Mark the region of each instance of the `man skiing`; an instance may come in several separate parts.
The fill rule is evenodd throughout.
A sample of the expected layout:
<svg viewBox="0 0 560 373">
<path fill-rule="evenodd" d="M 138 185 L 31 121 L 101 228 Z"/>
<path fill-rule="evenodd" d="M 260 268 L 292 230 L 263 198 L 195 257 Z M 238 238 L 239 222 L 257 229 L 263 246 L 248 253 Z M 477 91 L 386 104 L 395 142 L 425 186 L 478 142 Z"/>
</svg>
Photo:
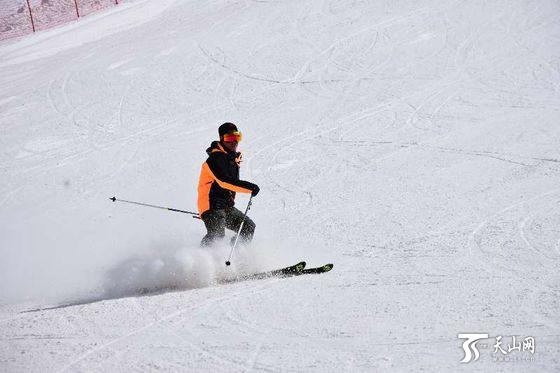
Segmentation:
<svg viewBox="0 0 560 373">
<path fill-rule="evenodd" d="M 237 151 L 237 146 L 242 137 L 235 124 L 227 122 L 221 125 L 218 130 L 220 140 L 212 142 L 210 146 L 206 151 L 209 158 L 203 163 L 198 184 L 198 212 L 206 227 L 207 231 L 201 242 L 201 246 L 208 246 L 225 236 L 225 227 L 237 232 L 243 220 L 244 214 L 234 207 L 236 192 L 245 193 L 251 193 L 253 197 L 259 193 L 259 187 L 255 184 L 239 179 L 239 171 L 241 160 L 241 153 Z M 250 218 L 246 217 L 239 238 L 241 242 L 249 243 L 254 235 L 255 224 Z"/>
</svg>

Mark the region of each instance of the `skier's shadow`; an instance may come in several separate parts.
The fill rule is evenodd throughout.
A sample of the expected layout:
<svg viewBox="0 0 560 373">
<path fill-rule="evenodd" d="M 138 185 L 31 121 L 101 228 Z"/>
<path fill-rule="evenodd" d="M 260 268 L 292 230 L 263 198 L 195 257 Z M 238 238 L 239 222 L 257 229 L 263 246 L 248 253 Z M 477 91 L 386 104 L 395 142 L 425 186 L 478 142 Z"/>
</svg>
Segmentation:
<svg viewBox="0 0 560 373">
<path fill-rule="evenodd" d="M 97 297 L 85 298 L 61 304 L 54 306 L 30 309 L 28 310 L 22 311 L 19 313 L 30 313 L 37 312 L 60 309 L 71 307 L 91 304 L 104 301 L 125 298 L 137 297 L 154 296 L 172 292 L 176 292 L 183 291 L 191 289 L 170 288 L 152 289 L 145 289 L 141 290 L 136 293 L 131 293 L 127 295 L 118 296 L 110 297 L 103 297 L 101 296 Z"/>
</svg>

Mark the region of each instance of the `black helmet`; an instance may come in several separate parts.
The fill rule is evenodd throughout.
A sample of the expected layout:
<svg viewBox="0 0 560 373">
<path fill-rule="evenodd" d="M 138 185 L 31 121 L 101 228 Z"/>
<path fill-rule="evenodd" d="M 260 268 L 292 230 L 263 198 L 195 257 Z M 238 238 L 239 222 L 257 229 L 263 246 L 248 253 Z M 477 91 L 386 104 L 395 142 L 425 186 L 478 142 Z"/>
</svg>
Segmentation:
<svg viewBox="0 0 560 373">
<path fill-rule="evenodd" d="M 226 134 L 236 131 L 238 131 L 237 127 L 235 124 L 228 122 L 226 122 L 221 125 L 218 130 L 220 138 L 221 138 Z"/>
</svg>

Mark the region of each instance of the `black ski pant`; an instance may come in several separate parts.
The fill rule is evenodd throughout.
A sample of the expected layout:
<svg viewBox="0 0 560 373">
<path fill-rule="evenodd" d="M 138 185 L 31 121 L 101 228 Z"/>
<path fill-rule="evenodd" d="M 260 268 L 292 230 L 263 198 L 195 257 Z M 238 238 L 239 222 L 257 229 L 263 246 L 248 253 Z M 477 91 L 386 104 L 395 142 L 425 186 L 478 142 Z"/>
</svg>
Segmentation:
<svg viewBox="0 0 560 373">
<path fill-rule="evenodd" d="M 224 209 L 211 209 L 204 212 L 201 217 L 207 229 L 207 233 L 203 238 L 201 242 L 201 246 L 209 246 L 215 241 L 223 239 L 225 236 L 225 228 L 237 232 L 243 220 L 244 214 L 239 210 L 234 207 L 229 207 Z M 256 225 L 249 217 L 246 217 L 240 234 L 239 241 L 245 243 L 252 241 Z"/>
</svg>

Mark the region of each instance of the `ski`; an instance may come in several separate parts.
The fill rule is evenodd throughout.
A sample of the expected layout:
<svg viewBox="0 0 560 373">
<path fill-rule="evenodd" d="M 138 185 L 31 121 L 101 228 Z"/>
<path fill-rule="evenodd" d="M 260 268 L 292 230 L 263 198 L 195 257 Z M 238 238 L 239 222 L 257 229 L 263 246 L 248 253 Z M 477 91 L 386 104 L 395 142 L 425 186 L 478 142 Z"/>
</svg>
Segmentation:
<svg viewBox="0 0 560 373">
<path fill-rule="evenodd" d="M 296 275 L 305 269 L 306 264 L 305 260 L 294 265 L 279 269 L 275 270 L 268 271 L 245 276 L 242 277 L 243 280 L 262 279 L 270 277 L 283 277 Z"/>
<path fill-rule="evenodd" d="M 324 265 L 319 267 L 305 269 L 294 274 L 294 275 L 313 274 L 319 274 L 328 272 L 332 269 L 334 265 L 329 263 L 329 264 Z"/>
<path fill-rule="evenodd" d="M 231 283 L 249 280 L 256 280 L 276 277 L 277 278 L 283 278 L 292 277 L 309 274 L 319 274 L 328 272 L 333 269 L 333 264 L 327 264 L 322 266 L 311 268 L 305 268 L 307 262 L 303 261 L 294 265 L 279 269 L 247 275 L 241 276 L 234 279 L 226 280 L 220 283 Z"/>
</svg>

